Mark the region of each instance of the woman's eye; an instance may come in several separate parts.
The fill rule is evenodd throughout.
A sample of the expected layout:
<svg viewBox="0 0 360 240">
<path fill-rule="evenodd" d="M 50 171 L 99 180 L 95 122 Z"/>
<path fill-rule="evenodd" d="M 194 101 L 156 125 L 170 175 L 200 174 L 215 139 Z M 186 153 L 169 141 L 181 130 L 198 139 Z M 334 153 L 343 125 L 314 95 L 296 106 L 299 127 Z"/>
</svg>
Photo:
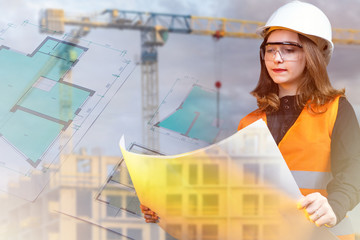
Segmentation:
<svg viewBox="0 0 360 240">
<path fill-rule="evenodd" d="M 282 50 L 286 53 L 294 53 L 296 50 L 293 48 L 286 48 Z"/>
<path fill-rule="evenodd" d="M 266 53 L 271 54 L 275 52 L 275 49 L 269 48 L 267 50 L 266 48 Z"/>
</svg>

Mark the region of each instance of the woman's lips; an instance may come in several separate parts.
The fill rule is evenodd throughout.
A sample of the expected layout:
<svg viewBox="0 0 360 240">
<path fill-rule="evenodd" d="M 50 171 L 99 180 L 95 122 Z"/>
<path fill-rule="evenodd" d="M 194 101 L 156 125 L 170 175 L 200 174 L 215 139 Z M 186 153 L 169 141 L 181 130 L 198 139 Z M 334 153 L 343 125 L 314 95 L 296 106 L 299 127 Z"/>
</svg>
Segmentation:
<svg viewBox="0 0 360 240">
<path fill-rule="evenodd" d="M 279 73 L 286 72 L 287 70 L 286 69 L 276 68 L 271 70 L 274 71 L 272 72 Z"/>
</svg>

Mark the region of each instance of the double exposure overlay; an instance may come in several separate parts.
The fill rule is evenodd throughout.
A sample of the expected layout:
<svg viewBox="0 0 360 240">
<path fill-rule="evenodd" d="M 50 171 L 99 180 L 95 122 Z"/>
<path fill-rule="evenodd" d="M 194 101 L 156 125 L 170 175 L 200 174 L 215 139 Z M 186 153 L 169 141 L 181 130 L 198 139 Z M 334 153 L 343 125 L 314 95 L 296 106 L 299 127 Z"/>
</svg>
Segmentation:
<svg viewBox="0 0 360 240">
<path fill-rule="evenodd" d="M 301 196 L 294 180 L 283 159 L 264 122 L 260 120 L 245 129 L 218 143 L 202 149 L 191 152 L 173 156 L 162 156 L 144 155 L 126 151 L 123 137 L 120 146 L 128 169 L 138 196 L 141 203 L 157 213 L 160 218 L 158 223 L 164 230 L 177 239 L 240 239 L 265 239 L 337 239 L 324 228 L 318 228 L 313 224 L 307 221 L 302 212 L 296 209 L 296 199 Z"/>
</svg>

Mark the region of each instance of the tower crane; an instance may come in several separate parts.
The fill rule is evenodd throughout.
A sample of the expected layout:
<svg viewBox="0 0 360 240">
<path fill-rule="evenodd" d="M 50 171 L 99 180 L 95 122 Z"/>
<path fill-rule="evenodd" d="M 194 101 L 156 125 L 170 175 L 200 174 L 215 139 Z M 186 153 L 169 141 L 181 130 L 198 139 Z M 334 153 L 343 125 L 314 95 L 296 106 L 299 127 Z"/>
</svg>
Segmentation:
<svg viewBox="0 0 360 240">
<path fill-rule="evenodd" d="M 257 28 L 264 25 L 264 22 L 222 18 L 204 17 L 185 15 L 170 14 L 112 9 L 103 10 L 99 15 L 75 17 L 66 17 L 64 11 L 60 9 L 47 9 L 43 11 L 40 21 L 42 28 L 42 32 L 63 34 L 65 25 L 77 26 L 81 28 L 74 33 L 73 40 L 87 34 L 91 28 L 106 28 L 124 30 L 137 30 L 141 32 L 141 74 L 142 112 L 142 122 L 143 144 L 150 148 L 157 149 L 159 144 L 159 135 L 150 136 L 146 133 L 147 123 L 158 106 L 159 79 L 158 78 L 158 58 L 157 47 L 164 45 L 170 33 L 209 35 L 219 39 L 223 37 L 248 38 L 260 38 L 256 33 Z M 360 30 L 333 28 L 333 42 L 337 44 L 360 44 Z"/>
</svg>

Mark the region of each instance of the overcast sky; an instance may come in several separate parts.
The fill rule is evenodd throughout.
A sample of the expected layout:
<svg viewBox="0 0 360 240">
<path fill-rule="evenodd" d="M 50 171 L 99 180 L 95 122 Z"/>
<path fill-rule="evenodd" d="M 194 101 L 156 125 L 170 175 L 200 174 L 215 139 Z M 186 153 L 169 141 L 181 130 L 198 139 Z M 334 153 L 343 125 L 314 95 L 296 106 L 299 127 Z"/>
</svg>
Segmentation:
<svg viewBox="0 0 360 240">
<path fill-rule="evenodd" d="M 231 122 L 227 127 L 235 132 L 239 119 L 255 108 L 255 99 L 248 94 L 255 86 L 258 79 L 259 70 L 258 49 L 261 40 L 249 39 L 225 38 L 216 43 L 211 37 L 186 34 L 170 34 L 167 43 L 159 49 L 159 72 L 160 84 L 159 97 L 160 101 L 166 96 L 176 79 L 187 75 L 196 77 L 204 86 L 213 87 L 215 80 L 221 80 L 223 84 L 221 91 L 221 116 Z M 47 8 L 63 8 L 68 15 L 93 15 L 109 8 L 154 12 L 216 17 L 262 21 L 266 21 L 273 11 L 288 1 L 282 0 L 241 0 L 203 1 L 135 0 L 102 1 L 94 0 L 43 0 L 33 1 L 17 0 L 9 1 L 1 0 L 0 18 L 1 22 L 20 22 L 26 19 L 38 21 L 41 10 Z M 88 135 L 80 145 L 84 147 L 99 147 L 103 149 L 104 154 L 114 155 L 119 153 L 117 145 L 117 140 L 122 133 L 129 135 L 136 141 L 141 141 L 140 68 L 138 67 L 124 87 L 100 118 Z M 360 71 L 358 65 L 359 60 L 360 46 L 344 46 L 336 45 L 334 54 L 328 68 L 333 85 L 337 87 L 346 87 L 348 97 L 359 114 L 360 108 L 360 99 L 357 95 L 360 90 Z M 315 0 L 310 2 L 320 7 L 328 16 L 334 27 L 360 29 L 360 23 L 358 14 L 360 10 L 360 0 L 345 0 L 340 2 L 336 0 L 325 1 Z M 110 43 L 120 48 L 128 50 L 128 56 L 133 60 L 140 55 L 140 33 L 136 31 L 128 31 L 93 29 L 87 38 L 103 39 L 104 43 Z M 19 44 L 24 43 L 24 37 L 19 37 Z M 178 92 L 179 99 L 187 93 Z M 119 135 L 113 134 L 115 128 Z"/>
</svg>

